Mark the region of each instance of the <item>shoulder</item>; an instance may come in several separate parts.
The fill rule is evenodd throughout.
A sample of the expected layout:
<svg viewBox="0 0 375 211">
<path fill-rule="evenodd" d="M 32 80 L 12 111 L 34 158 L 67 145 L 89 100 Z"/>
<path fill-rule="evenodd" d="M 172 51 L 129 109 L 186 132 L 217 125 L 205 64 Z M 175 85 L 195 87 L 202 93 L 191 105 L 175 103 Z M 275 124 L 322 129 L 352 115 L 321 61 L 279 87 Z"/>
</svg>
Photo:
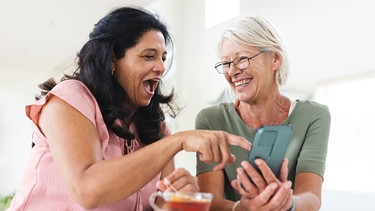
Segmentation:
<svg viewBox="0 0 375 211">
<path fill-rule="evenodd" d="M 233 103 L 229 103 L 225 102 L 227 103 L 221 103 L 217 105 L 207 107 L 200 110 L 199 114 L 204 115 L 202 114 L 208 115 L 220 113 L 225 112 L 225 113 L 230 112 L 232 112 L 234 109 L 234 105 Z"/>
<path fill-rule="evenodd" d="M 75 80 L 69 79 L 71 80 L 65 80 L 60 82 L 44 97 L 30 105 L 26 105 L 26 115 L 32 120 L 37 123 L 40 114 L 43 108 L 50 102 L 51 98 L 55 96 L 64 101 L 79 111 L 86 116 L 92 121 L 94 120 L 93 114 L 99 113 L 99 107 L 94 97 L 88 89 L 81 81 Z"/>
<path fill-rule="evenodd" d="M 219 126 L 219 124 L 221 128 L 224 124 L 222 123 L 225 122 L 231 121 L 231 120 L 235 115 L 235 111 L 233 103 L 220 103 L 220 104 L 204 108 L 198 113 L 195 120 L 195 124 L 196 128 L 200 129 L 205 128 L 213 128 L 217 129 Z"/>
<path fill-rule="evenodd" d="M 60 82 L 51 90 L 49 94 L 51 94 L 55 96 L 57 96 L 70 104 L 90 103 L 94 105 L 91 106 L 95 106 L 96 102 L 95 98 L 85 84 L 84 84 L 80 81 L 72 79 L 68 79 L 70 80 L 65 80 Z M 48 95 L 47 98 L 49 97 Z"/>
<path fill-rule="evenodd" d="M 82 82 L 72 79 L 62 81 L 55 86 L 47 96 L 47 100 L 52 96 L 56 96 L 70 105 L 76 109 L 88 118 L 93 122 L 95 122 L 95 116 L 101 114 L 99 106 L 95 98 L 88 88 Z"/>
<path fill-rule="evenodd" d="M 197 115 L 196 118 L 197 121 L 218 121 L 224 118 L 226 118 L 226 116 L 232 116 L 233 112 L 235 113 L 236 112 L 233 103 L 221 103 L 216 105 L 207 107 L 200 110 Z"/>
<path fill-rule="evenodd" d="M 312 100 L 297 100 L 297 104 L 301 105 L 305 107 L 316 108 L 326 108 L 327 106 L 325 105 Z"/>
<path fill-rule="evenodd" d="M 302 127 L 303 126 L 314 124 L 318 125 L 321 124 L 329 126 L 328 125 L 330 124 L 331 118 L 330 112 L 328 106 L 325 105 L 311 100 L 298 100 L 296 105 L 289 118 L 289 121 L 294 123 L 295 127 L 298 125 Z"/>
<path fill-rule="evenodd" d="M 51 92 L 55 94 L 58 93 L 68 93 L 72 92 L 85 94 L 87 95 L 91 95 L 91 93 L 85 84 L 84 84 L 80 81 L 73 79 L 70 79 L 59 82 L 51 91 Z"/>
<path fill-rule="evenodd" d="M 296 109 L 305 112 L 315 112 L 322 113 L 327 115 L 331 114 L 330 113 L 328 106 L 311 100 L 298 100 L 297 103 Z"/>
</svg>

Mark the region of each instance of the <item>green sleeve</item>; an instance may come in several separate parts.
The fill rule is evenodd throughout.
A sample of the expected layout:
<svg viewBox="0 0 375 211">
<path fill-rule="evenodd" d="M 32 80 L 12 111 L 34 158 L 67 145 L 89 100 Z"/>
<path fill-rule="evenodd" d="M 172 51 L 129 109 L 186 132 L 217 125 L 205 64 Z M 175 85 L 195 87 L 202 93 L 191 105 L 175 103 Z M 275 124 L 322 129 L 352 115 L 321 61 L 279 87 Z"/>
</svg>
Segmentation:
<svg viewBox="0 0 375 211">
<path fill-rule="evenodd" d="M 325 163 L 327 155 L 328 143 L 330 127 L 331 118 L 330 113 L 328 107 L 324 105 L 320 105 L 313 115 L 311 115 L 310 123 L 306 132 L 304 142 L 300 151 L 296 168 L 296 174 L 303 172 L 311 172 L 324 176 L 325 168 Z"/>
<path fill-rule="evenodd" d="M 204 109 L 200 111 L 196 117 L 195 122 L 195 129 L 208 130 L 210 129 L 208 125 L 207 119 L 205 115 L 205 111 Z M 200 161 L 199 159 L 199 155 L 197 153 L 196 158 L 197 161 L 196 166 L 196 175 L 209 171 L 213 171 L 212 170 L 216 164 L 217 163 L 214 163 L 208 164 Z"/>
</svg>

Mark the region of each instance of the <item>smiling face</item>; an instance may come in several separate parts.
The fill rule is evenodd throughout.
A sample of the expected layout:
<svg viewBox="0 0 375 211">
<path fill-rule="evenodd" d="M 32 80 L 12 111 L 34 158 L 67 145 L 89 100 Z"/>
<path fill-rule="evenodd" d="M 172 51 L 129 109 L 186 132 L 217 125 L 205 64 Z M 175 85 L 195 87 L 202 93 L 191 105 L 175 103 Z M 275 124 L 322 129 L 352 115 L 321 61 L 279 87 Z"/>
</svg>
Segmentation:
<svg viewBox="0 0 375 211">
<path fill-rule="evenodd" d="M 277 91 L 278 88 L 275 79 L 275 71 L 279 68 L 281 60 L 277 53 L 271 52 L 266 52 L 258 55 L 250 60 L 250 65 L 243 70 L 239 70 L 232 64 L 227 74 L 224 75 L 226 79 L 239 100 L 249 102 L 259 100 L 263 97 L 270 96 L 272 92 Z M 222 44 L 222 56 L 221 61 L 229 62 L 239 57 L 252 57 L 261 51 L 257 47 L 243 47 L 227 39 L 225 39 Z"/>
<path fill-rule="evenodd" d="M 161 32 L 154 30 L 150 30 L 143 35 L 135 46 L 127 50 L 123 58 L 114 60 L 115 69 L 114 76 L 120 85 L 121 85 L 128 95 L 133 105 L 130 106 L 140 107 L 148 106 L 157 86 L 160 81 L 165 70 L 164 62 L 167 56 L 164 36 Z"/>
</svg>

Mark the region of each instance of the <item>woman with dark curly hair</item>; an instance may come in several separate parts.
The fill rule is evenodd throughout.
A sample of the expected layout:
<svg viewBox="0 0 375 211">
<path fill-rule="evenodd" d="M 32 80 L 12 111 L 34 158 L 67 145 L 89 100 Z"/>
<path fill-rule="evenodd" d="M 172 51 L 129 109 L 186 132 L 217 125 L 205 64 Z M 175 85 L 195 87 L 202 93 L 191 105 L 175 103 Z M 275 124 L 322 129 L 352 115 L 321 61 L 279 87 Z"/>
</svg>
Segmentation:
<svg viewBox="0 0 375 211">
<path fill-rule="evenodd" d="M 183 131 L 171 135 L 165 120 L 163 108 L 167 108 L 174 118 L 179 110 L 173 103 L 174 95 L 173 91 L 166 95 L 161 92 L 160 87 L 162 77 L 166 72 L 165 62 L 167 58 L 167 49 L 173 49 L 173 44 L 166 26 L 154 15 L 140 8 L 122 7 L 113 11 L 100 20 L 95 26 L 86 43 L 78 54 L 78 69 L 71 75 L 66 75 L 59 83 L 51 79 L 39 86 L 44 90 L 35 103 L 26 107 L 26 115 L 32 120 L 34 128 L 32 153 L 24 177 L 9 210 L 151 210 L 148 200 L 151 193 L 159 189 L 163 191 L 168 189 L 162 181 L 165 177 L 180 191 L 198 191 L 197 180 L 184 168 L 174 169 L 173 156 L 181 150 L 200 153 L 200 161 L 218 163 L 215 169 L 221 169 L 228 163 L 234 162 L 234 157 L 228 149 L 228 145 L 237 145 L 249 150 L 250 146 L 243 138 L 218 131 Z"/>
</svg>

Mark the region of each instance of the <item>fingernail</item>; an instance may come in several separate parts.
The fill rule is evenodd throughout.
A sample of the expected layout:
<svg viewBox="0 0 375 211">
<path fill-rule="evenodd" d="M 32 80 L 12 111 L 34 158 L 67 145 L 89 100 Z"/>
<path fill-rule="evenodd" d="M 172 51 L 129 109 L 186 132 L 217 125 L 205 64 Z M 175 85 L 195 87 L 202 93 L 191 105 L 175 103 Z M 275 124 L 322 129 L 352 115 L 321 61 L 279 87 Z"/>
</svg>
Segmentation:
<svg viewBox="0 0 375 211">
<path fill-rule="evenodd" d="M 245 168 L 248 168 L 250 164 L 248 162 L 244 161 L 240 164 Z"/>
<path fill-rule="evenodd" d="M 253 162 L 255 162 L 255 164 L 259 166 L 260 164 L 261 166 L 261 162 L 260 159 L 257 159 Z"/>
<path fill-rule="evenodd" d="M 236 170 L 237 172 L 237 177 L 242 174 L 241 168 L 237 168 Z"/>
</svg>

